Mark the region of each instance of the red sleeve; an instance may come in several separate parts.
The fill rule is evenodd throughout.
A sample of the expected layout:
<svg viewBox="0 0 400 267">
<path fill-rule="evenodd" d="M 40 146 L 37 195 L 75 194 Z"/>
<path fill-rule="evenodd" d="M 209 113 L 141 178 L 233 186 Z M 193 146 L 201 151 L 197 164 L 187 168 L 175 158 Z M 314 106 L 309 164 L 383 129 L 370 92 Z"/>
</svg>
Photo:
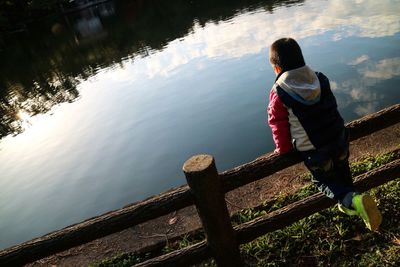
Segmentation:
<svg viewBox="0 0 400 267">
<path fill-rule="evenodd" d="M 289 152 L 292 148 L 291 138 L 289 126 L 289 117 L 288 119 L 289 114 L 286 107 L 285 107 L 274 89 L 271 89 L 270 96 L 268 108 L 268 123 L 272 130 L 273 139 L 275 143 L 276 147 L 275 152 L 280 153 L 280 154 Z"/>
</svg>

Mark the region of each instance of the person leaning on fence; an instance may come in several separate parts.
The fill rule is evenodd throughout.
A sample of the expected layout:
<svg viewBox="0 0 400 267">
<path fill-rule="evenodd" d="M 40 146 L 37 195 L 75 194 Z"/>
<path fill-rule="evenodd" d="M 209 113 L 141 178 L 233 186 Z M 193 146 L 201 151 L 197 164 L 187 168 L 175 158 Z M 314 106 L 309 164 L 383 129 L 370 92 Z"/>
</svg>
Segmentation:
<svg viewBox="0 0 400 267">
<path fill-rule="evenodd" d="M 293 149 L 299 151 L 306 166 L 312 174 L 312 181 L 327 197 L 337 200 L 339 210 L 349 215 L 358 215 L 363 219 L 368 229 L 377 230 L 382 220 L 381 215 L 373 198 L 367 194 L 361 194 L 356 191 L 353 184 L 348 161 L 349 155 L 349 143 L 348 132 L 344 125 L 344 121 L 338 111 L 336 100 L 331 90 L 328 78 L 320 72 L 315 72 L 305 64 L 301 49 L 297 42 L 291 38 L 283 38 L 276 41 L 271 45 L 269 59 L 276 76 L 275 82 L 270 92 L 268 108 L 268 122 L 272 130 L 273 138 L 276 146 L 275 153 L 285 154 Z"/>
</svg>

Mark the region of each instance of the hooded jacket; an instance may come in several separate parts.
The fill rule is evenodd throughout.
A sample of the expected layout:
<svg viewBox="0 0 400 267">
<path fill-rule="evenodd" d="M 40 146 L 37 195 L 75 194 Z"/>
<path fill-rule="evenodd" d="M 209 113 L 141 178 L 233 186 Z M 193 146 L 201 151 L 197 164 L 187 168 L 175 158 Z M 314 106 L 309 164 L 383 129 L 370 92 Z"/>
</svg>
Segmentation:
<svg viewBox="0 0 400 267">
<path fill-rule="evenodd" d="M 268 121 L 272 131 L 274 141 L 276 145 L 276 152 L 283 153 L 290 151 L 293 147 L 299 151 L 306 151 L 318 149 L 330 144 L 339 138 L 344 129 L 344 122 L 337 109 L 336 100 L 331 90 L 328 78 L 320 72 L 315 72 L 307 66 L 304 66 L 299 68 L 284 72 L 277 76 L 275 83 L 270 93 L 270 98 L 268 108 Z"/>
</svg>

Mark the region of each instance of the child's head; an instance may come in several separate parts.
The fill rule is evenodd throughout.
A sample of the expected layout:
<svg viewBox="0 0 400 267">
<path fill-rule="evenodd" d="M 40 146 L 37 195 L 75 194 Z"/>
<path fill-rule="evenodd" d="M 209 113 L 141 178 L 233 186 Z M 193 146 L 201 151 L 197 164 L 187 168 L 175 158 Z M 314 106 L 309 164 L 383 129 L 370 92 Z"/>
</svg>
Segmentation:
<svg viewBox="0 0 400 267">
<path fill-rule="evenodd" d="M 290 38 L 283 38 L 277 40 L 271 45 L 270 50 L 270 55 L 269 60 L 273 67 L 276 74 L 305 66 L 305 63 L 300 46 L 298 44 L 294 39 Z"/>
</svg>

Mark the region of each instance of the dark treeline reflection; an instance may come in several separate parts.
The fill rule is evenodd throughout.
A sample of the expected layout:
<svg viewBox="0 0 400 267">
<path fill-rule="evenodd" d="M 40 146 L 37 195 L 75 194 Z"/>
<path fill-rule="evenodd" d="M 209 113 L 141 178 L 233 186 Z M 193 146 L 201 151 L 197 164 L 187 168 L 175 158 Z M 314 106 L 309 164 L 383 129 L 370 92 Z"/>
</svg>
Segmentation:
<svg viewBox="0 0 400 267">
<path fill-rule="evenodd" d="M 202 26 L 209 22 L 216 22 L 229 19 L 236 14 L 262 8 L 270 12 L 279 6 L 294 4 L 302 1 L 287 0 L 279 1 L 250 0 L 246 1 L 232 0 L 197 0 L 193 1 L 181 0 L 139 0 L 135 1 L 111 1 L 66 15 L 42 20 L 27 26 L 27 30 L 19 33 L 0 36 L 0 139 L 10 134 L 17 134 L 23 131 L 21 113 L 31 116 L 49 111 L 54 105 L 66 102 L 72 102 L 80 96 L 76 88 L 80 80 L 84 80 L 95 74 L 97 70 L 121 62 L 128 57 L 145 56 L 156 50 L 162 50 L 170 41 L 184 36 L 191 32 L 196 22 Z"/>
</svg>

